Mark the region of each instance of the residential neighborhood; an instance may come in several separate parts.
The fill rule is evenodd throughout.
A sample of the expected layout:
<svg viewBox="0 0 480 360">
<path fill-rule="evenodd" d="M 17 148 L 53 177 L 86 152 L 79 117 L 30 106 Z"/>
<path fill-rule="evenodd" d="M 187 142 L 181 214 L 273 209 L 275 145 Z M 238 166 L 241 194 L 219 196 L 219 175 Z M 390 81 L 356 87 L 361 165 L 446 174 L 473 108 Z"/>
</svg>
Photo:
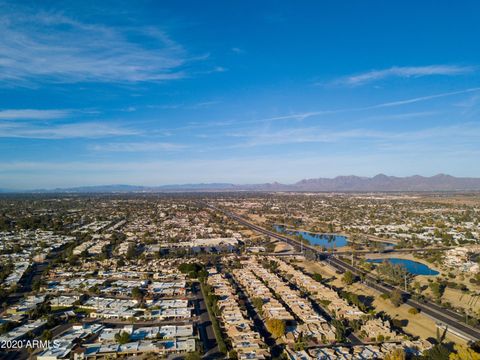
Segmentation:
<svg viewBox="0 0 480 360">
<path fill-rule="evenodd" d="M 377 208 L 401 200 L 404 207 L 415 207 L 415 197 L 341 197 L 337 206 L 332 195 L 288 195 L 230 198 L 224 195 L 206 201 L 200 198 L 166 197 L 95 199 L 98 205 L 91 208 L 89 198 L 60 198 L 53 204 L 48 198 L 37 204 L 21 198 L 22 211 L 10 200 L 2 219 L 2 310 L 0 320 L 0 341 L 25 345 L 5 351 L 5 358 L 80 359 L 186 357 L 257 359 L 284 358 L 292 359 L 385 358 L 397 351 L 414 358 L 438 349 L 437 335 L 455 346 L 474 344 L 479 312 L 478 245 L 460 242 L 454 246 L 425 244 L 426 251 L 416 242 L 404 243 L 393 235 L 371 234 L 371 223 L 364 234 L 351 224 L 360 220 L 334 218 L 344 202 L 356 202 L 358 211 L 369 213 L 368 206 L 374 201 Z M 443 305 L 447 312 L 458 311 L 458 321 L 453 325 L 429 314 L 413 301 Z M 456 210 L 449 215 L 445 204 L 440 231 L 444 231 L 452 216 L 460 217 Z M 398 286 L 385 294 L 371 284 L 373 275 L 384 286 Z M 480 210 L 466 206 L 463 217 L 468 220 Z M 29 221 L 41 222 L 43 230 L 31 231 Z M 472 227 L 465 227 L 476 239 L 477 231 Z M 330 234 L 326 238 L 314 233 L 322 230 Z M 233 209 L 243 218 L 229 217 Z M 427 197 L 417 205 L 425 210 Z M 274 224 L 283 224 L 290 230 L 286 232 Z M 410 291 L 411 302 L 401 293 Z M 329 208 L 329 219 L 325 217 L 323 208 Z M 462 285 L 455 284 L 452 279 L 460 280 Z M 411 253 L 402 251 L 411 246 Z"/>
</svg>

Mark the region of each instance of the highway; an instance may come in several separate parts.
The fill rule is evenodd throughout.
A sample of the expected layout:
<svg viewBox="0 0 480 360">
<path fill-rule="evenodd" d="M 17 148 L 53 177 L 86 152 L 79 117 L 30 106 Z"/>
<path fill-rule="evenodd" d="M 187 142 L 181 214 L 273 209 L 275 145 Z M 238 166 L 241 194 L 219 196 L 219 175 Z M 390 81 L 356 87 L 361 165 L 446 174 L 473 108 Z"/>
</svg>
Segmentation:
<svg viewBox="0 0 480 360">
<path fill-rule="evenodd" d="M 357 254 L 380 254 L 403 253 L 421 252 L 428 251 L 443 251 L 455 248 L 453 245 L 448 247 L 436 247 L 414 248 L 389 249 L 385 250 L 336 250 L 334 254 L 338 255 L 342 254 L 347 255 L 351 255 L 352 253 Z"/>
<path fill-rule="evenodd" d="M 422 302 L 412 299 L 411 294 L 398 288 L 402 294 L 406 303 L 409 305 L 419 309 L 438 323 L 447 326 L 450 331 L 467 340 L 476 341 L 480 341 L 480 329 L 469 325 L 463 322 L 463 315 L 442 307 L 429 301 Z M 361 269 L 357 268 L 330 254 L 328 254 L 313 246 L 304 243 L 303 247 L 313 252 L 318 256 L 327 256 L 327 260 L 329 264 L 341 272 L 350 271 L 355 274 L 363 277 L 366 285 L 379 292 L 385 294 L 390 294 L 395 288 L 395 287 L 379 280 Z M 234 213 L 205 203 L 201 203 L 205 206 L 215 211 L 221 212 L 241 224 L 251 229 L 274 238 L 285 242 L 295 247 L 300 247 L 301 245 L 298 241 L 283 235 L 274 232 L 249 222 L 240 216 Z"/>
</svg>

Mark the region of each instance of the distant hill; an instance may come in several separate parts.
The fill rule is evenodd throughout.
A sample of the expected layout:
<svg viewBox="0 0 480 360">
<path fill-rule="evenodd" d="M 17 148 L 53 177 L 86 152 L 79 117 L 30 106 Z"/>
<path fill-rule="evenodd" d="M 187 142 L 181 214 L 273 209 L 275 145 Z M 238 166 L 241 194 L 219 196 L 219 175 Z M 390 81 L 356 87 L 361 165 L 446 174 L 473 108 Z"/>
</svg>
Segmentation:
<svg viewBox="0 0 480 360">
<path fill-rule="evenodd" d="M 143 186 L 125 185 L 119 184 L 117 185 L 108 185 L 90 186 L 67 188 L 58 188 L 51 190 L 37 190 L 40 192 L 62 192 L 85 193 L 90 193 L 94 192 L 96 193 L 101 192 L 99 193 L 112 192 L 139 192 L 144 191 L 145 188 Z"/>
<path fill-rule="evenodd" d="M 430 177 L 425 177 L 417 175 L 406 177 L 397 177 L 380 174 L 373 177 L 345 176 L 340 176 L 333 178 L 323 178 L 305 179 L 292 184 L 282 184 L 277 182 L 261 184 L 240 185 L 225 183 L 177 184 L 158 186 L 113 185 L 90 186 L 27 191 L 25 192 L 46 193 L 118 193 L 141 192 L 180 192 L 221 191 L 264 191 L 268 192 L 283 191 L 334 192 L 380 192 L 403 191 L 416 191 L 420 192 L 433 191 L 480 191 L 480 178 L 453 177 L 449 175 L 441 174 Z M 6 193 L 11 191 L 3 189 L 0 192 Z"/>
<path fill-rule="evenodd" d="M 43 193 L 119 193 L 142 192 L 170 192 L 193 191 L 218 191 L 235 190 L 237 186 L 233 184 L 225 183 L 200 183 L 198 184 L 177 184 L 157 186 L 142 186 L 118 184 L 114 185 L 110 185 L 88 186 L 67 188 L 45 189 L 40 189 L 28 191 L 28 192 Z"/>
<path fill-rule="evenodd" d="M 302 180 L 292 185 L 292 187 L 300 191 L 451 191 L 480 190 L 480 178 L 461 178 L 443 174 L 439 174 L 431 177 L 425 177 L 417 175 L 408 177 L 402 177 L 388 176 L 380 174 L 373 177 L 343 176 L 339 176 L 332 179 L 324 178 L 310 179 Z"/>
<path fill-rule="evenodd" d="M 87 193 L 144 193 L 167 192 L 209 192 L 232 191 L 276 191 L 277 189 L 285 190 L 289 185 L 274 184 L 248 185 L 237 185 L 229 183 L 200 183 L 196 184 L 176 184 L 156 186 L 147 186 L 125 185 L 121 184 L 115 185 L 109 185 L 87 186 L 65 188 L 43 189 L 28 190 L 22 191 L 17 191 L 5 189 L 0 189 L 0 193 Z"/>
</svg>

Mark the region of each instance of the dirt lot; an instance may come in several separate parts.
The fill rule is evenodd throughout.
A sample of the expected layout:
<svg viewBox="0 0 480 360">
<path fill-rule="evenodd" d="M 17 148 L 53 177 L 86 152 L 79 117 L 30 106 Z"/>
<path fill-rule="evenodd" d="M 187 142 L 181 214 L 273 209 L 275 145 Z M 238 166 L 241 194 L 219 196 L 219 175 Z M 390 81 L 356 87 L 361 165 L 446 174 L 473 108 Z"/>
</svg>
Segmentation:
<svg viewBox="0 0 480 360">
<path fill-rule="evenodd" d="M 309 272 L 314 273 L 318 273 L 327 278 L 334 277 L 338 276 L 337 275 L 334 269 L 323 262 L 318 262 L 308 261 L 307 260 L 296 263 L 298 266 L 302 267 Z"/>
<path fill-rule="evenodd" d="M 279 253 L 283 252 L 292 251 L 294 250 L 292 246 L 282 241 L 279 241 L 275 242 L 275 247 L 274 252 Z"/>
<path fill-rule="evenodd" d="M 255 223 L 261 225 L 266 221 L 265 217 L 262 216 L 257 214 L 249 214 L 248 216 L 250 220 L 251 220 Z"/>
</svg>

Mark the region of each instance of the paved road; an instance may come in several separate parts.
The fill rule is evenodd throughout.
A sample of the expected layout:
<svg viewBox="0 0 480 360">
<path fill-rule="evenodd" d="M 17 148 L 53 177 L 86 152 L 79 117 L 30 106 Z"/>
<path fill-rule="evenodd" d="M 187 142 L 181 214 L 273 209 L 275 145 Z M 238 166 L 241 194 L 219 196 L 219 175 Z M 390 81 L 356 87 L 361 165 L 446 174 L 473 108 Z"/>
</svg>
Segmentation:
<svg viewBox="0 0 480 360">
<path fill-rule="evenodd" d="M 468 325 L 463 322 L 463 316 L 455 312 L 435 304 L 429 301 L 422 302 L 412 299 L 411 294 L 400 289 L 407 304 L 419 309 L 439 323 L 446 325 L 449 329 L 467 339 L 472 341 L 476 341 L 480 340 L 480 329 Z M 328 262 L 334 267 L 343 272 L 348 270 L 358 275 L 363 275 L 365 279 L 365 284 L 381 293 L 390 294 L 395 287 L 385 283 L 369 275 L 364 271 L 349 264 L 339 259 L 332 255 L 327 254 L 315 247 L 304 244 L 302 246 L 317 255 L 328 256 Z M 218 208 L 208 204 L 204 204 L 210 209 L 221 212 L 245 226 L 251 229 L 274 238 L 285 242 L 296 247 L 300 246 L 299 242 L 286 236 L 273 232 L 251 223 L 238 215 L 232 212 Z"/>
<path fill-rule="evenodd" d="M 197 326 L 199 333 L 203 346 L 204 354 L 203 358 L 208 360 L 215 359 L 224 358 L 224 356 L 219 350 L 215 335 L 210 317 L 206 306 L 204 297 L 200 288 L 200 284 L 198 282 L 193 285 L 192 289 L 194 294 L 195 304 L 195 315 L 197 319 Z"/>
<path fill-rule="evenodd" d="M 397 253 L 410 253 L 414 252 L 435 251 L 442 251 L 452 249 L 456 247 L 451 246 L 449 247 L 437 247 L 415 248 L 408 248 L 396 249 L 374 250 L 357 250 L 351 251 L 345 250 L 335 251 L 335 254 L 338 255 L 345 254 L 345 255 L 354 253 L 355 254 L 365 254 L 380 253 L 384 254 Z"/>
</svg>

